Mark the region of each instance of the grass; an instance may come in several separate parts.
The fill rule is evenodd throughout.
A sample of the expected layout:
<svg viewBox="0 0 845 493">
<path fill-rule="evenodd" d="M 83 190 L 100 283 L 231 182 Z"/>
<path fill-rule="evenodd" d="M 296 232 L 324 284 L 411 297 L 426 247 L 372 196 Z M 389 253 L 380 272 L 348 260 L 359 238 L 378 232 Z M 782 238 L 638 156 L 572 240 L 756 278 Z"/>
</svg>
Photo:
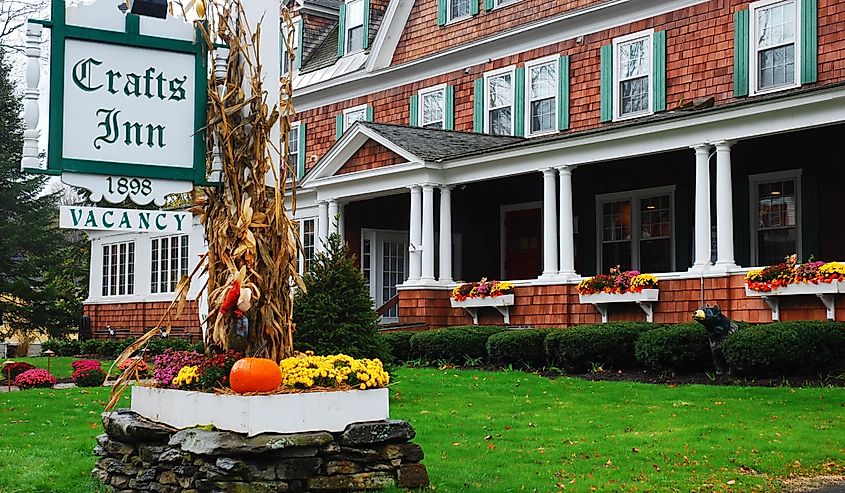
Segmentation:
<svg viewBox="0 0 845 493">
<path fill-rule="evenodd" d="M 568 378 L 551 380 L 526 373 L 401 368 L 393 375 L 391 417 L 409 420 L 418 432 L 415 442 L 423 446 L 434 492 L 478 491 L 584 491 L 714 491 L 747 492 L 778 491 L 780 479 L 790 475 L 843 474 L 845 466 L 845 388 L 781 388 L 655 385 L 612 382 L 592 382 Z M 61 391 L 27 391 L 0 395 L 0 492 L 88 492 L 94 488 L 89 478 L 95 436 L 100 433 L 99 414 L 109 389 L 73 389 Z"/>
<path fill-rule="evenodd" d="M 71 376 L 73 372 L 71 367 L 71 363 L 82 358 L 68 357 L 54 357 L 49 360 L 51 374 L 52 374 L 58 378 L 66 378 Z M 11 361 L 20 361 L 29 363 L 33 365 L 37 368 L 47 369 L 48 365 L 48 357 L 37 356 L 35 357 L 30 357 L 12 358 Z M 5 383 L 5 372 L 2 379 Z"/>
</svg>

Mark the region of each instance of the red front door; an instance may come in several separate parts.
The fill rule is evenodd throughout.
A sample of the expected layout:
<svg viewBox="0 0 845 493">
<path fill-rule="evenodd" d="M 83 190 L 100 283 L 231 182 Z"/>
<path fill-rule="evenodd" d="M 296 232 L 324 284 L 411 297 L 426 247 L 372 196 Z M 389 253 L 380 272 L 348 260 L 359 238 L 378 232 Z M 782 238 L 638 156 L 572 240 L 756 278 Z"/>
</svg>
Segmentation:
<svg viewBox="0 0 845 493">
<path fill-rule="evenodd" d="M 541 274 L 541 208 L 505 212 L 505 253 L 505 271 L 503 277 L 507 279 L 535 279 Z"/>
</svg>

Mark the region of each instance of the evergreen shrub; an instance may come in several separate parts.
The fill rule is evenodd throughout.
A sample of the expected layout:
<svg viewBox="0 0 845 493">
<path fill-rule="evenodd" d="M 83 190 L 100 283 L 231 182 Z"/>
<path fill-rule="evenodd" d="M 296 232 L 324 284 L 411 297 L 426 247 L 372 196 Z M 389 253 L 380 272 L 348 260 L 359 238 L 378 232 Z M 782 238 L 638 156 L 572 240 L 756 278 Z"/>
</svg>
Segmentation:
<svg viewBox="0 0 845 493">
<path fill-rule="evenodd" d="M 393 332 L 383 332 L 379 335 L 385 342 L 388 348 L 393 364 L 401 364 L 413 359 L 411 349 L 410 339 L 417 333 L 410 331 L 395 331 Z"/>
<path fill-rule="evenodd" d="M 449 328 L 419 332 L 410 339 L 412 356 L 430 363 L 445 362 L 456 364 L 462 364 L 475 361 L 485 361 L 487 357 L 486 350 L 487 339 L 493 334 L 507 330 L 502 326 L 460 326 Z"/>
<path fill-rule="evenodd" d="M 509 330 L 492 334 L 487 341 L 487 350 L 489 361 L 493 364 L 505 366 L 509 365 L 516 368 L 539 369 L 548 366 L 544 345 L 545 338 L 552 329 L 527 329 L 525 330 Z"/>
<path fill-rule="evenodd" d="M 584 325 L 550 332 L 546 337 L 544 342 L 548 363 L 552 366 L 565 369 L 571 372 L 579 373 L 589 371 L 596 367 L 600 367 L 606 370 L 612 369 L 617 370 L 633 368 L 637 366 L 634 348 L 637 339 L 642 333 L 660 326 L 652 323 L 638 322 L 612 322 L 604 324 Z"/>
<path fill-rule="evenodd" d="M 688 323 L 659 327 L 645 332 L 640 335 L 635 344 L 635 355 L 638 362 L 645 367 L 657 370 L 681 373 L 692 373 L 713 369 L 712 356 L 706 331 L 699 323 Z"/>
</svg>

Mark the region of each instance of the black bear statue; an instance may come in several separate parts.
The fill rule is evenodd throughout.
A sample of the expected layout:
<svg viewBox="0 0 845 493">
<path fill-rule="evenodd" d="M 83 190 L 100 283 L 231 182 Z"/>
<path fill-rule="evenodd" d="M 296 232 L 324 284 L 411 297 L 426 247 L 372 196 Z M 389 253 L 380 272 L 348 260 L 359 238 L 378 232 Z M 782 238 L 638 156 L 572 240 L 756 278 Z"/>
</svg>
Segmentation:
<svg viewBox="0 0 845 493">
<path fill-rule="evenodd" d="M 731 374 L 732 370 L 725 358 L 722 350 L 722 346 L 726 338 L 731 334 L 739 330 L 739 326 L 722 314 L 718 306 L 705 305 L 694 312 L 692 318 L 703 326 L 706 330 L 708 337 L 715 369 L 717 375 Z"/>
</svg>

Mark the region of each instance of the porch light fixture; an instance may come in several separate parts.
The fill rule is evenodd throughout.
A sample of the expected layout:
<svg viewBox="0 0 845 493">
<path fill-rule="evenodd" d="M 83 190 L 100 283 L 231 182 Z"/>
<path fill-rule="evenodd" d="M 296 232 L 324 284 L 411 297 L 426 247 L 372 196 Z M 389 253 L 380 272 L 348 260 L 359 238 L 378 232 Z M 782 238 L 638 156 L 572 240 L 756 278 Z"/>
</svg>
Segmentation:
<svg viewBox="0 0 845 493">
<path fill-rule="evenodd" d="M 155 17 L 153 18 L 165 19 L 167 16 L 167 0 L 132 0 L 131 9 L 131 13 L 142 16 Z"/>
<path fill-rule="evenodd" d="M 47 357 L 48 365 L 47 369 L 48 373 L 50 373 L 51 359 L 57 354 L 53 351 L 48 349 L 42 353 Z"/>
</svg>

